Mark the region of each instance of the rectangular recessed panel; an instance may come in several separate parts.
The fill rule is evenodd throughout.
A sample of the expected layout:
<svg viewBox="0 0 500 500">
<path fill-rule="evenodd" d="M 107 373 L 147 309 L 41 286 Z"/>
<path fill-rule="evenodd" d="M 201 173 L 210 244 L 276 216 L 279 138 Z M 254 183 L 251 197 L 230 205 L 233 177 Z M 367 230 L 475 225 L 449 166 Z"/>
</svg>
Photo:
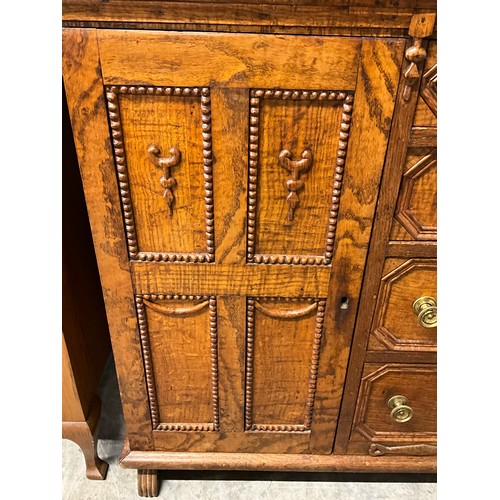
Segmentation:
<svg viewBox="0 0 500 500">
<path fill-rule="evenodd" d="M 144 295 L 137 298 L 138 315 L 153 425 L 158 430 L 218 430 L 218 391 L 217 384 L 218 372 L 215 298 L 199 296 L 184 298 L 178 296 Z"/>
<path fill-rule="evenodd" d="M 316 387 L 314 373 L 318 365 L 324 313 L 324 300 L 298 300 L 247 298 L 247 358 L 246 381 L 247 390 L 246 411 L 246 430 L 267 431 L 305 431 L 310 429 L 311 418 Z"/>
<path fill-rule="evenodd" d="M 213 203 L 211 186 L 205 183 L 212 183 L 209 89 L 157 87 L 117 87 L 107 87 L 108 107 L 113 136 L 115 159 L 118 172 L 130 257 L 135 260 L 151 260 L 210 261 L 213 256 Z"/>
<path fill-rule="evenodd" d="M 329 264 L 332 257 L 333 243 L 337 219 L 344 160 L 346 152 L 352 106 L 352 95 L 343 92 L 271 91 L 256 90 L 251 93 L 249 206 L 249 220 L 255 219 L 255 229 L 249 224 L 248 248 L 250 260 L 254 262 L 276 263 Z M 255 194 L 252 184 L 256 185 Z"/>
</svg>

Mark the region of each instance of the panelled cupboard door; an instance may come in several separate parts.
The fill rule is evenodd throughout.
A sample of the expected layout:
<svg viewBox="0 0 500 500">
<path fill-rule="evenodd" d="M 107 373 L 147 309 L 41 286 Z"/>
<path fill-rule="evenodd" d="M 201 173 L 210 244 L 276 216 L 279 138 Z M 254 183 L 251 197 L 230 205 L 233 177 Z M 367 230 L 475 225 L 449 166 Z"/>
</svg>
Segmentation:
<svg viewBox="0 0 500 500">
<path fill-rule="evenodd" d="M 289 453 L 331 453 L 364 266 L 402 62 L 404 40 L 238 34 L 103 31 L 70 30 L 65 39 L 66 60 L 84 57 L 95 35 L 122 210 L 121 219 L 114 213 L 113 224 L 123 223 L 126 253 L 133 289 L 142 364 L 125 354 L 126 339 L 113 335 L 123 399 L 127 403 L 128 393 L 142 393 L 150 411 L 126 411 L 131 449 L 170 450 Z M 84 95 L 79 81 L 67 91 Z M 89 75 L 96 76 L 90 57 L 87 63 Z M 83 175 L 98 167 L 81 165 Z M 142 369 L 143 383 L 131 377 Z M 113 273 L 112 265 L 100 272 Z"/>
</svg>

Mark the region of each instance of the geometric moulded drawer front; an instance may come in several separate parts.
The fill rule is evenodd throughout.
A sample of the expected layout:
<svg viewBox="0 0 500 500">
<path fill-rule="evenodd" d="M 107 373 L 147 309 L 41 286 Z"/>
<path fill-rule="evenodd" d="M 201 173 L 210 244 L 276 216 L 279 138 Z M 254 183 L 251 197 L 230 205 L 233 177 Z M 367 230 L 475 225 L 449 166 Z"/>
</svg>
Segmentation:
<svg viewBox="0 0 500 500">
<path fill-rule="evenodd" d="M 354 97 L 353 92 L 278 90 L 250 90 L 250 114 L 247 260 L 254 263 L 327 265 L 331 263 L 350 128 Z"/>
<path fill-rule="evenodd" d="M 436 408 L 437 392 L 436 365 L 427 365 L 395 363 L 389 364 L 368 363 L 364 366 L 351 435 L 354 449 L 368 451 L 370 455 L 376 456 L 384 454 L 435 454 L 437 419 Z M 399 396 L 400 400 L 396 409 L 389 403 Z M 392 448 L 391 444 L 403 446 Z"/>
<path fill-rule="evenodd" d="M 437 303 L 437 259 L 420 258 L 405 260 L 407 259 L 388 258 L 384 265 L 383 276 L 381 280 L 368 349 L 373 350 L 422 351 L 435 352 L 437 347 L 437 327 L 432 325 L 432 314 L 428 313 L 431 323 L 425 327 L 413 309 L 413 305 L 418 298 L 431 297 Z"/>
<path fill-rule="evenodd" d="M 209 88 L 190 88 L 111 86 L 106 88 L 108 111 L 113 140 L 114 153 L 126 230 L 130 260 L 209 262 L 213 260 L 214 252 L 212 172 L 212 155 L 210 93 Z"/>
<path fill-rule="evenodd" d="M 307 432 L 311 429 L 319 361 L 319 353 L 323 331 L 325 299 L 309 299 L 293 300 L 247 297 L 247 323 L 245 424 L 246 431 L 260 431 Z"/>
<path fill-rule="evenodd" d="M 197 296 L 163 295 L 148 294 L 136 296 L 136 303 L 145 371 L 153 429 L 159 431 L 219 431 L 219 421 L 218 372 L 216 298 L 212 296 Z"/>
<path fill-rule="evenodd" d="M 426 148 L 409 148 L 406 163 L 407 170 L 403 175 L 391 233 L 391 240 L 437 241 L 437 150 Z"/>
</svg>

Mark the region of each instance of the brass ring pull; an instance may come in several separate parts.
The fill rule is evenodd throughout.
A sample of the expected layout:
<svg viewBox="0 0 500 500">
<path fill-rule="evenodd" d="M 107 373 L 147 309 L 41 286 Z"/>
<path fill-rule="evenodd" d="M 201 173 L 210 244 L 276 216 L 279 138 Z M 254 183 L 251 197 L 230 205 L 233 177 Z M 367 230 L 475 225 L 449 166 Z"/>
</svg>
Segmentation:
<svg viewBox="0 0 500 500">
<path fill-rule="evenodd" d="M 397 423 L 404 423 L 408 421 L 412 418 L 413 414 L 413 409 L 408 405 L 409 401 L 405 396 L 397 395 L 390 398 L 387 402 L 388 407 L 392 410 L 391 415 L 392 420 Z"/>
<path fill-rule="evenodd" d="M 437 304 L 435 299 L 428 296 L 424 296 L 417 299 L 413 304 L 413 312 L 417 315 L 420 325 L 425 328 L 432 328 L 437 327 Z"/>
</svg>

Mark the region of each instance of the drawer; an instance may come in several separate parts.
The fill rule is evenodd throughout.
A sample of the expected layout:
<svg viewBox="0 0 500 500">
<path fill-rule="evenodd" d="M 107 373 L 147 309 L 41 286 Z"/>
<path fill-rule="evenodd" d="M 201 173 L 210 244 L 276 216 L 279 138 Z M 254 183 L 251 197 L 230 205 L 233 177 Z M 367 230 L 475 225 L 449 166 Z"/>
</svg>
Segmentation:
<svg viewBox="0 0 500 500">
<path fill-rule="evenodd" d="M 428 455 L 435 454 L 436 434 L 437 425 L 436 420 L 436 365 L 366 363 L 364 366 L 349 443 L 349 453 L 367 453 L 373 456 L 392 454 L 411 455 Z"/>
<path fill-rule="evenodd" d="M 391 230 L 390 240 L 395 241 L 437 241 L 437 149 L 425 147 L 408 148 L 405 166 L 405 171 L 402 178 L 397 205 L 395 211 L 393 223 Z"/>
<path fill-rule="evenodd" d="M 408 259 L 388 258 L 385 262 L 372 324 L 368 350 L 420 351 L 435 352 L 437 347 L 437 308 L 435 304 L 437 300 L 437 259 Z"/>
</svg>

